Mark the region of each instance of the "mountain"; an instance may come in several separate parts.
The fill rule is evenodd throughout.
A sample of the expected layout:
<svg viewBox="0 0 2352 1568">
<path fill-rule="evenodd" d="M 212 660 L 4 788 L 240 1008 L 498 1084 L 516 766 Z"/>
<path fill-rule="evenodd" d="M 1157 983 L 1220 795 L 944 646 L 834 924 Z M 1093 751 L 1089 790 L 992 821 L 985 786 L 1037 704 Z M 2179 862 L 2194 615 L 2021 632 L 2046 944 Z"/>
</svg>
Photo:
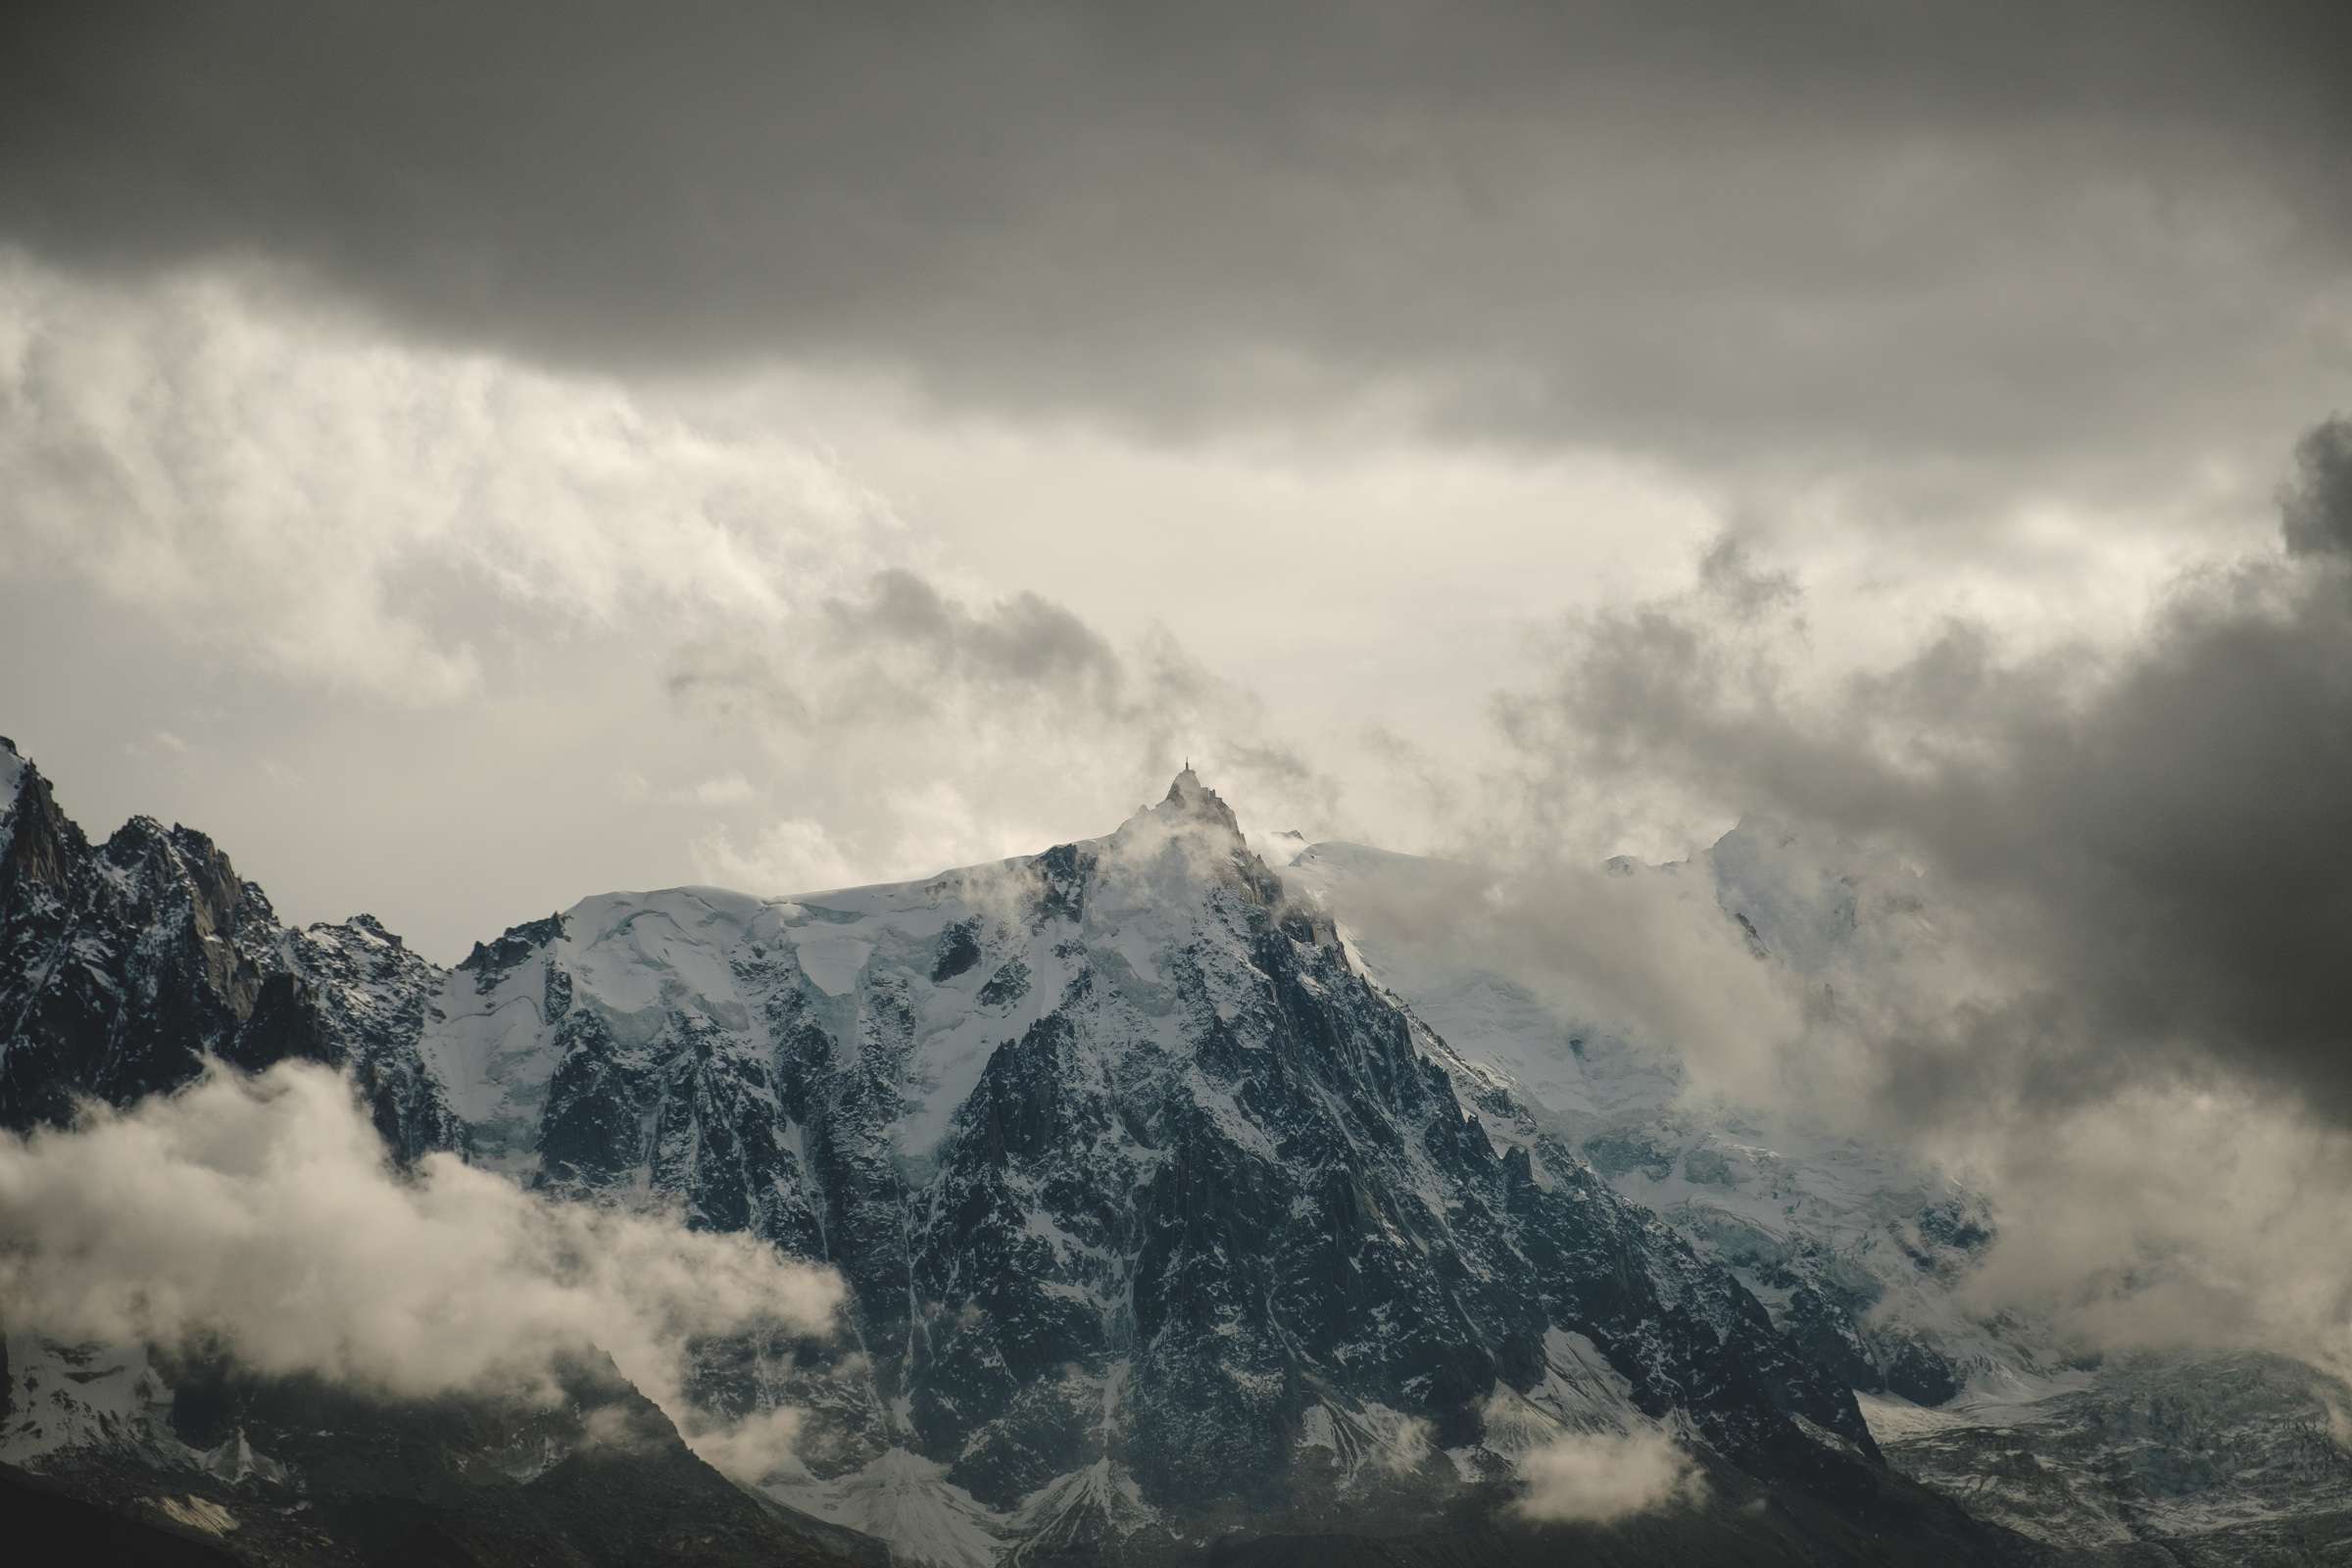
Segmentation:
<svg viewBox="0 0 2352 1568">
<path fill-rule="evenodd" d="M 208 1054 L 248 1067 L 295 1056 L 349 1070 L 388 1145 L 401 1155 L 462 1146 L 466 1134 L 415 1052 L 416 1037 L 441 973 L 368 916 L 297 932 L 281 924 L 259 886 L 239 879 L 228 859 L 201 833 L 139 815 L 96 847 L 58 808 L 47 779 L 0 736 L 0 1128 L 68 1121 L 76 1096 L 122 1104 L 189 1082 Z"/>
<path fill-rule="evenodd" d="M 783 1403 L 806 1412 L 797 1458 L 759 1480 L 758 1494 L 805 1551 L 851 1550 L 871 1536 L 907 1561 L 1181 1560 L 1209 1550 L 1305 1562 L 1343 1537 L 1411 1560 L 1541 1553 L 1602 1539 L 1622 1561 L 1756 1560 L 1992 1560 L 2015 1545 L 1886 1467 L 1838 1349 L 1783 1320 L 1723 1257 L 1611 1186 L 1550 1114 L 1376 981 L 1322 908 L 1252 854 L 1226 805 L 1188 771 L 1110 835 L 921 882 L 767 900 L 707 889 L 606 895 L 512 929 L 444 971 L 367 917 L 293 931 L 202 835 L 138 818 L 95 847 L 57 808 L 46 781 L 7 746 L 0 898 L 0 1122 L 18 1129 L 68 1118 L 76 1095 L 121 1103 L 190 1081 L 209 1054 L 248 1068 L 297 1056 L 345 1068 L 396 1159 L 445 1148 L 541 1190 L 609 1203 L 672 1203 L 697 1227 L 747 1232 L 842 1271 L 853 1295 L 839 1347 L 778 1362 L 752 1346 L 707 1347 L 691 1391 L 703 1405 L 737 1415 Z M 149 1351 L 12 1342 L 0 1455 L 116 1501 L 186 1483 L 201 1500 L 274 1516 L 309 1504 L 360 1550 L 389 1485 L 409 1529 L 514 1532 L 548 1514 L 528 1494 L 590 1463 L 580 1413 L 545 1432 L 498 1410 L 375 1408 L 345 1395 L 322 1425 L 300 1417 L 327 1396 Z M 1504 1513 L 1529 1452 L 1571 1433 L 1671 1435 L 1707 1478 L 1707 1497 L 1605 1535 L 1542 1530 Z M 498 1472 L 488 1525 L 435 1477 Z M 662 1463 L 714 1480 L 667 1432 Z M 612 1495 L 659 1493 L 641 1474 Z"/>
<path fill-rule="evenodd" d="M 2056 1370 L 2053 1350 L 1963 1313 L 1953 1292 L 1991 1239 L 1993 1220 L 1984 1199 L 1894 1148 L 1865 1143 L 1835 1129 L 1694 1094 L 1682 1058 L 1663 1042 L 1631 1038 L 1602 1019 L 1579 1015 L 1556 976 L 1507 973 L 1511 958 L 1414 940 L 1384 912 L 1462 896 L 1441 863 L 1346 843 L 1307 846 L 1283 873 L 1345 925 L 1361 961 L 1468 1059 L 1579 1152 L 1622 1196 L 1661 1217 L 1695 1248 L 1729 1266 L 1783 1326 L 1862 1394 L 1941 1405 L 1973 1378 L 2030 1376 Z M 1744 821 L 1692 860 L 1660 865 L 1611 861 L 1611 876 L 1661 883 L 1684 921 L 1718 924 L 1755 959 L 1827 987 L 1840 964 L 1884 965 L 1924 917 L 1915 875 L 1847 847 L 1811 845 L 1776 823 Z"/>
</svg>

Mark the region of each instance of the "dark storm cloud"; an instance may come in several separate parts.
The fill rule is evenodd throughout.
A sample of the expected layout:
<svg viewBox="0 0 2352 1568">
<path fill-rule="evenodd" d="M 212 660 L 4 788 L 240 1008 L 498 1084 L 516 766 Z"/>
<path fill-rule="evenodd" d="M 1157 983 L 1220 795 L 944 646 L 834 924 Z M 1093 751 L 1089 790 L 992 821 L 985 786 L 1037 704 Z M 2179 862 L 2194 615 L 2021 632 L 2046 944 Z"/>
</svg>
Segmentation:
<svg viewBox="0 0 2352 1568">
<path fill-rule="evenodd" d="M 1717 554 L 1690 595 L 1605 614 L 1575 629 L 1548 685 L 1506 701 L 1501 713 L 1544 794 L 1676 786 L 1736 809 L 1761 808 L 1854 839 L 1893 841 L 1927 863 L 1949 935 L 1967 940 L 2000 985 L 1960 1005 L 1943 997 L 1881 1018 L 1885 1097 L 1897 1113 L 1924 1119 L 1972 1102 L 2065 1110 L 2137 1083 L 2227 1071 L 2296 1096 L 2338 1123 L 2352 1122 L 2352 572 L 2339 526 L 2352 510 L 2346 424 L 2335 419 L 2305 436 L 2284 510 L 2286 551 L 2211 568 L 2177 587 L 2145 639 L 2121 657 L 2075 650 L 2018 659 L 1979 626 L 1957 623 L 1901 666 L 1809 695 L 1797 678 L 1788 621 L 1757 621 L 1758 573 Z"/>
<path fill-rule="evenodd" d="M 1178 658 L 1136 671 L 1105 637 L 1066 608 L 1027 591 L 976 609 L 942 593 L 928 578 L 907 568 L 875 572 L 859 596 L 828 598 L 766 644 L 740 634 L 687 645 L 675 659 L 665 680 L 672 697 L 718 711 L 757 715 L 806 731 L 884 724 L 985 703 L 1043 709 L 1076 720 L 1131 717 L 1140 700 L 1182 698 L 1208 678 Z"/>
<path fill-rule="evenodd" d="M 1030 592 L 1017 593 L 990 612 L 976 612 L 942 595 L 927 579 L 900 567 L 877 574 L 863 603 L 833 599 L 823 606 L 831 636 L 843 649 L 866 646 L 874 639 L 921 653 L 940 675 L 953 674 L 988 685 L 1020 685 L 1050 688 L 1077 698 L 1114 692 L 1124 677 L 1119 659 L 1105 638 L 1065 608 Z"/>
<path fill-rule="evenodd" d="M 2337 417 L 2313 428 L 2298 444 L 2295 453 L 2299 473 L 2282 499 L 2284 543 L 2290 554 L 2352 554 L 2352 421 Z"/>
<path fill-rule="evenodd" d="M 1003 410 L 1081 410 L 1169 432 L 1313 415 L 1372 389 L 1417 401 L 1437 429 L 1509 441 L 1609 440 L 1711 460 L 1850 458 L 1919 466 L 1994 451 L 2046 456 L 2246 417 L 2245 405 L 2342 370 L 2342 326 L 2328 324 L 2352 236 L 2347 98 L 2334 76 L 2352 42 L 2342 8 L 2169 4 L 1474 6 L 1396 3 L 1297 7 L 261 6 L 16 6 L 0 28 L 0 234 L 68 264 L 122 269 L 252 255 L 295 267 L 423 330 L 570 362 L 676 368 L 779 357 L 905 370 L 946 400 Z"/>
</svg>

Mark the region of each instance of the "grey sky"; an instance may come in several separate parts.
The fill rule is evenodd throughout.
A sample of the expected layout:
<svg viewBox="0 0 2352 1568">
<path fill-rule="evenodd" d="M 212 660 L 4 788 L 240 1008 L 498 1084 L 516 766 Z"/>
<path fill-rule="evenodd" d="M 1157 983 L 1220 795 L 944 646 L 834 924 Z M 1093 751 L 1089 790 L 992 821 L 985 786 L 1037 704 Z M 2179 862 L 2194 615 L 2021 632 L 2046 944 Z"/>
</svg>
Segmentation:
<svg viewBox="0 0 2352 1568">
<path fill-rule="evenodd" d="M 1489 720 L 1493 692 L 1544 692 L 1556 621 L 1669 595 L 1724 536 L 1802 578 L 1807 679 L 1902 666 L 1959 613 L 2010 655 L 2134 646 L 2185 569 L 2276 547 L 2276 492 L 2295 434 L 2352 400 L 2352 115 L 2334 69 L 2352 50 L 2340 7 L 2017 5 L 783 8 L 14 6 L 0 24 L 0 716 L 94 830 L 140 808 L 205 825 L 300 918 L 371 907 L 434 955 L 607 885 L 907 875 L 1105 827 L 1193 754 L 1261 824 L 1434 846 L 1491 831 L 1523 757 Z M 1661 777 L 1550 825 L 1576 852 L 1672 851 L 1710 823 Z"/>
<path fill-rule="evenodd" d="M 1386 3 L 1293 7 L 701 8 L 684 24 L 635 7 L 27 8 L 18 16 L 0 126 L 15 235 L 69 265 L 143 268 L 260 252 L 421 331 L 575 365 L 674 369 L 780 359 L 902 371 L 952 405 L 1130 420 L 1163 436 L 1313 418 L 1369 395 L 1390 395 L 1448 437 L 1548 446 L 1597 440 L 1702 462 L 2047 462 L 2071 470 L 2153 430 L 2209 441 L 2266 372 L 2343 347 L 2352 119 L 2335 76 L 2352 29 L 2329 6 L 1474 6 Z"/>
</svg>

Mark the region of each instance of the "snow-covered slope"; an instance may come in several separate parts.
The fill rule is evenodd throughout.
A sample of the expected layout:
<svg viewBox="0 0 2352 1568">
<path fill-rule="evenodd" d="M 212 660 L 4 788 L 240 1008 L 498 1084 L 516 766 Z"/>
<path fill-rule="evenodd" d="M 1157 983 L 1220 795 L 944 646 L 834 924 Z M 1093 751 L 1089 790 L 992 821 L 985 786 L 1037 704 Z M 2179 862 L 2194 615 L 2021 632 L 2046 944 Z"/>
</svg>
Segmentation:
<svg viewBox="0 0 2352 1568">
<path fill-rule="evenodd" d="M 1973 1387 L 1941 1408 L 1926 1409 L 1895 1398 L 1864 1397 L 1871 1423 L 1897 1465 L 1964 1500 L 1978 1514 L 2055 1544 L 2089 1548 L 2227 1539 L 2235 1561 L 2323 1560 L 2298 1554 L 2300 1524 L 2352 1511 L 2352 1459 L 2345 1412 L 2352 1394 L 2340 1381 L 2281 1357 L 2252 1353 L 2205 1358 L 2142 1355 L 2004 1388 Z"/>
<path fill-rule="evenodd" d="M 1016 1542 L 1174 1541 L 1244 1497 L 1269 1516 L 1320 1518 L 1341 1507 L 1429 1508 L 1464 1483 L 1508 1475 L 1480 1413 L 1497 1396 L 1555 1426 L 1627 1425 L 1676 1410 L 1728 1452 L 1807 1441 L 1784 1410 L 1868 1446 L 1844 1394 L 1776 1337 L 1747 1294 L 1601 1186 L 1559 1143 L 1514 1112 L 1472 1114 L 1455 1101 L 1445 1046 L 1364 978 L 1336 938 L 1246 847 L 1225 805 L 1189 773 L 1110 836 L 917 883 L 761 900 L 703 888 L 596 898 L 483 946 L 445 979 L 416 1045 L 483 1158 L 553 1187 L 674 1197 L 698 1223 L 750 1230 L 843 1268 L 856 1290 L 854 1368 L 762 1366 L 713 1396 L 813 1408 L 801 1470 L 769 1478 L 775 1495 L 920 1553 L 973 1559 Z M 1422 1432 L 1414 1463 L 1364 1471 L 1362 1433 Z"/>
</svg>

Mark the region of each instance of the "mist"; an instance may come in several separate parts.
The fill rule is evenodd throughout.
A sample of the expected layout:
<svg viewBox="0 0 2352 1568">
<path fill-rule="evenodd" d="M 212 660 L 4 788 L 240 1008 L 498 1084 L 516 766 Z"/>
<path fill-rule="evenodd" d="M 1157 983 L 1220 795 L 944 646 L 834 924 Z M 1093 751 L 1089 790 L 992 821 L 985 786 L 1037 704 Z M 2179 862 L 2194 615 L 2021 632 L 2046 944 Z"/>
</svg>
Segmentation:
<svg viewBox="0 0 2352 1568">
<path fill-rule="evenodd" d="M 1629 1434 L 1563 1434 L 1531 1449 L 1521 1460 L 1526 1489 L 1511 1504 L 1518 1516 L 1539 1523 L 1615 1524 L 1636 1515 L 1676 1505 L 1698 1505 L 1707 1492 L 1688 1456 L 1662 1432 L 1642 1431 Z"/>
<path fill-rule="evenodd" d="M 766 1332 L 829 1338 L 846 1290 L 831 1270 L 786 1259 L 753 1236 L 693 1231 L 666 1215 L 547 1200 L 448 1153 L 428 1153 L 413 1172 L 396 1171 L 344 1078 L 319 1066 L 286 1061 L 251 1078 L 218 1065 L 186 1090 L 118 1110 L 90 1104 L 74 1128 L 0 1137 L 0 1313 L 12 1330 L 82 1341 L 219 1347 L 262 1374 L 311 1374 L 361 1392 L 402 1398 L 463 1394 L 553 1403 L 564 1359 L 603 1351 L 712 1464 L 749 1480 L 770 1471 L 790 1448 L 792 1412 L 760 1412 L 739 1423 L 695 1406 L 684 1393 L 689 1346 L 699 1339 Z"/>
</svg>

